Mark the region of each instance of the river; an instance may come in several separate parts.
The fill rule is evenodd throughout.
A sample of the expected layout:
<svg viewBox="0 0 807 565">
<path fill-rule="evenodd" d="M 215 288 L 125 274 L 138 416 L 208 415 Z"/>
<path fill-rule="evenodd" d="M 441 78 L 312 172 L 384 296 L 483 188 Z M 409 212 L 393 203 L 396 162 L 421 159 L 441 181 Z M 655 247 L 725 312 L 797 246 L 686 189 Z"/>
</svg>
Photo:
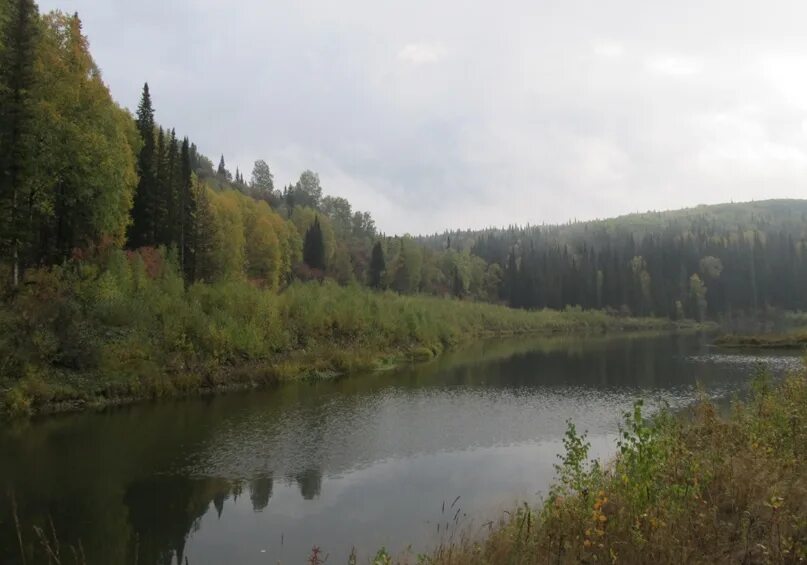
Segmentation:
<svg viewBox="0 0 807 565">
<path fill-rule="evenodd" d="M 699 335 L 635 335 L 603 337 L 518 338 L 480 342 L 429 363 L 334 380 L 295 382 L 268 389 L 181 400 L 141 404 L 95 412 L 54 416 L 5 427 L 0 434 L 0 563 L 22 563 L 12 508 L 16 506 L 24 546 L 40 546 L 32 526 L 55 532 L 65 564 L 74 562 L 68 545 L 80 547 L 89 565 L 119 563 L 259 564 L 302 563 L 315 545 L 329 556 L 328 563 L 344 563 L 354 546 L 362 562 L 376 549 L 417 552 L 458 535 L 475 535 L 520 501 L 536 502 L 551 482 L 567 419 L 588 432 L 594 454 L 607 457 L 613 452 L 618 424 L 637 396 L 681 410 L 694 402 L 700 389 L 716 400 L 743 393 L 761 364 L 777 375 L 800 366 L 799 357 L 770 353 L 715 353 Z"/>
</svg>

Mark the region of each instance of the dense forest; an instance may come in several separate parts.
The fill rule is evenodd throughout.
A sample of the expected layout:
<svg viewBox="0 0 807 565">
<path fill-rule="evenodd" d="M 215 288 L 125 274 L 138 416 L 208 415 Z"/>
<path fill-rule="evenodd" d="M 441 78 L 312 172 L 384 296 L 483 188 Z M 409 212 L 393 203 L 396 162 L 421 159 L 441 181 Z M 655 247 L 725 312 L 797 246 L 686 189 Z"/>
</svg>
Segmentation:
<svg viewBox="0 0 807 565">
<path fill-rule="evenodd" d="M 807 201 L 793 200 L 707 206 L 673 212 L 636 214 L 610 220 L 570 224 L 565 226 L 545 226 L 455 233 L 423 240 L 433 246 L 444 240 L 469 249 L 473 255 L 501 268 L 500 297 L 513 306 L 527 308 L 560 308 L 570 304 L 591 308 L 611 308 L 639 315 L 654 315 L 674 318 L 729 319 L 739 314 L 754 314 L 772 308 L 799 310 L 807 308 L 807 294 L 802 291 L 807 275 Z"/>
</svg>

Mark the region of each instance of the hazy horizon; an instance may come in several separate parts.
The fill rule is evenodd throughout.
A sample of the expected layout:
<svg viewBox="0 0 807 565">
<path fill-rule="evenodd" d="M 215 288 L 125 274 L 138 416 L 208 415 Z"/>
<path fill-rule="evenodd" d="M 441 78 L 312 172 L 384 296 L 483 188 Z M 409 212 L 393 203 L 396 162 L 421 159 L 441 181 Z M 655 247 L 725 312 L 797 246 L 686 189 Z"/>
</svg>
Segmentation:
<svg viewBox="0 0 807 565">
<path fill-rule="evenodd" d="M 222 152 L 231 171 L 238 166 L 248 179 L 254 159 L 266 159 L 275 174 L 277 188 L 294 181 L 306 167 L 319 172 L 326 193 L 347 197 L 355 208 L 370 211 L 382 232 L 421 234 L 515 224 L 553 224 L 717 203 L 807 197 L 807 80 L 801 72 L 807 62 L 807 39 L 800 28 L 807 5 L 781 1 L 763 8 L 752 2 L 681 3 L 662 7 L 624 1 L 607 4 L 577 1 L 555 6 L 516 1 L 490 6 L 449 1 L 435 7 L 423 2 L 384 6 L 365 0 L 343 3 L 279 1 L 270 6 L 251 0 L 238 7 L 213 2 L 42 0 L 39 7 L 80 13 L 93 55 L 116 100 L 134 110 L 144 81 L 150 84 L 158 122 L 190 137 L 214 162 Z"/>
</svg>

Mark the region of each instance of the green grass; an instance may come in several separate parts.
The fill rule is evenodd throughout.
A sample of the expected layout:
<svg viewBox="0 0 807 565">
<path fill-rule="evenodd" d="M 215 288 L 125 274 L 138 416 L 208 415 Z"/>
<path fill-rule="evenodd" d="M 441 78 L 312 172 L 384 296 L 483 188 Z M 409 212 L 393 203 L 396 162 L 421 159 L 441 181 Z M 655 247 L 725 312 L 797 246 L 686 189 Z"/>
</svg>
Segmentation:
<svg viewBox="0 0 807 565">
<path fill-rule="evenodd" d="M 666 320 L 611 317 L 603 312 L 569 308 L 563 311 L 523 311 L 490 304 L 429 297 L 374 292 L 358 286 L 342 287 L 330 282 L 294 283 L 279 293 L 258 288 L 243 280 L 186 286 L 170 263 L 114 250 L 102 265 L 74 262 L 63 267 L 29 271 L 23 285 L 0 301 L 0 411 L 7 414 L 25 415 L 224 389 L 249 387 L 301 376 L 321 378 L 388 365 L 396 362 L 427 360 L 458 344 L 480 337 L 536 333 L 570 333 L 665 329 L 674 325 Z"/>
<path fill-rule="evenodd" d="M 709 402 L 701 402 L 689 419 L 676 418 L 665 412 L 649 420 L 643 416 L 641 402 L 625 418 L 615 460 L 608 464 L 589 462 L 586 438 L 570 426 L 564 442 L 566 448 L 558 466 L 558 480 L 544 503 L 534 508 L 524 505 L 500 523 L 485 540 L 468 539 L 442 545 L 431 554 L 418 557 L 418 563 L 477 565 L 569 563 L 807 563 L 807 380 L 803 374 L 794 376 L 774 387 L 764 374 L 755 381 L 753 398 L 745 404 L 735 403 L 729 416 L 721 417 Z"/>
</svg>

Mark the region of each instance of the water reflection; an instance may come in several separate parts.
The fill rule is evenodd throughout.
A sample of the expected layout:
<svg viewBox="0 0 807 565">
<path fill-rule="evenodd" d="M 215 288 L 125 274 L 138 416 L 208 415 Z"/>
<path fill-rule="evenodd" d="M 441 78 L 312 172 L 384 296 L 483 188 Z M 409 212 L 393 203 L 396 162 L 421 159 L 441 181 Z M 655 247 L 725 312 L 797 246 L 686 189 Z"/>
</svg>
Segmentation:
<svg viewBox="0 0 807 565">
<path fill-rule="evenodd" d="M 249 487 L 253 511 L 260 512 L 266 508 L 272 495 L 273 485 L 273 478 L 270 476 L 266 477 L 257 478 L 251 481 Z"/>
<path fill-rule="evenodd" d="M 145 563 L 170 563 L 174 556 L 179 564 L 184 561 L 185 545 L 188 534 L 196 529 L 199 519 L 207 512 L 212 500 L 220 518 L 222 513 L 224 501 L 233 494 L 233 485 L 224 480 L 201 480 L 191 481 L 184 477 L 174 476 L 158 476 L 131 483 L 125 490 L 123 499 L 134 535 L 135 544 L 134 553 Z"/>
<path fill-rule="evenodd" d="M 51 517 L 62 545 L 81 543 L 90 563 L 222 563 L 300 562 L 312 545 L 321 545 L 339 560 L 355 545 L 367 549 L 431 543 L 442 502 L 460 496 L 462 511 L 481 520 L 522 497 L 533 497 L 549 482 L 567 417 L 589 431 L 596 451 L 608 454 L 620 415 L 638 394 L 682 407 L 696 398 L 698 381 L 715 397 L 741 390 L 760 359 L 781 372 L 799 361 L 774 357 L 714 355 L 696 335 L 577 339 L 522 339 L 486 342 L 425 365 L 328 382 L 297 383 L 265 391 L 149 405 L 47 419 L 0 433 L 0 562 L 21 563 L 8 492 L 14 491 L 23 529 L 24 551 L 32 553 L 37 545 L 31 526 L 46 527 Z"/>
</svg>

